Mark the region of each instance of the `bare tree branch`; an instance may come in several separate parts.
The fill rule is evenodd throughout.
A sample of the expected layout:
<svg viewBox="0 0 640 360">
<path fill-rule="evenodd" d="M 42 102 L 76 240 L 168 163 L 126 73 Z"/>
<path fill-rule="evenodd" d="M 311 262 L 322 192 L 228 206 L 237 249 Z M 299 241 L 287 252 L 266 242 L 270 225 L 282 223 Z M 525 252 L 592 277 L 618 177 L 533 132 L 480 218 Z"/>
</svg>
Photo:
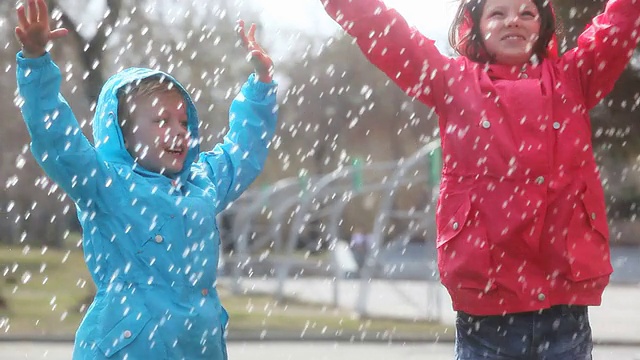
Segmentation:
<svg viewBox="0 0 640 360">
<path fill-rule="evenodd" d="M 85 41 L 77 30 L 77 26 L 75 23 L 59 5 L 58 0 L 49 0 L 49 8 L 50 16 L 57 9 L 60 15 L 58 19 L 58 24 L 56 24 L 56 27 L 63 27 L 69 30 L 70 35 L 79 43 L 83 43 Z"/>
<path fill-rule="evenodd" d="M 120 11 L 122 7 L 122 0 L 107 0 L 107 14 L 105 18 L 101 22 L 98 27 L 97 32 L 93 39 L 90 40 L 89 45 L 89 51 L 101 53 L 108 39 L 107 31 L 113 28 L 118 18 Z M 94 54 L 96 58 L 99 57 L 98 54 Z"/>
<path fill-rule="evenodd" d="M 51 10 L 55 8 L 59 10 L 60 14 L 59 21 L 61 25 L 69 30 L 77 45 L 79 54 L 84 68 L 87 72 L 87 76 L 85 80 L 88 101 L 93 104 L 97 99 L 101 88 L 105 80 L 102 66 L 103 53 L 110 34 L 118 18 L 122 5 L 122 0 L 107 0 L 107 14 L 103 20 L 99 23 L 95 36 L 88 41 L 84 39 L 78 31 L 76 23 L 71 19 L 67 13 L 59 4 L 58 0 L 49 0 Z"/>
</svg>

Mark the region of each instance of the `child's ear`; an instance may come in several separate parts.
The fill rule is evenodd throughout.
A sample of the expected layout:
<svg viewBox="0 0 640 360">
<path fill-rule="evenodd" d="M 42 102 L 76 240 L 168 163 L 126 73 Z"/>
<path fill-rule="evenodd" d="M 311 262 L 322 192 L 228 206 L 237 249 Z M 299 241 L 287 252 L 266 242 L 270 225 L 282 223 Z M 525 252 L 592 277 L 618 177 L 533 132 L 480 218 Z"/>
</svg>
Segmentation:
<svg viewBox="0 0 640 360">
<path fill-rule="evenodd" d="M 127 137 L 124 133 L 123 136 L 123 144 L 125 149 L 128 150 L 129 150 L 129 146 L 128 135 Z"/>
<path fill-rule="evenodd" d="M 128 148 L 128 143 L 129 143 L 128 139 L 130 135 L 129 136 L 130 131 L 128 131 L 129 127 L 127 123 L 127 120 L 123 120 L 120 125 L 120 129 L 122 137 L 122 138 L 125 148 Z"/>
</svg>

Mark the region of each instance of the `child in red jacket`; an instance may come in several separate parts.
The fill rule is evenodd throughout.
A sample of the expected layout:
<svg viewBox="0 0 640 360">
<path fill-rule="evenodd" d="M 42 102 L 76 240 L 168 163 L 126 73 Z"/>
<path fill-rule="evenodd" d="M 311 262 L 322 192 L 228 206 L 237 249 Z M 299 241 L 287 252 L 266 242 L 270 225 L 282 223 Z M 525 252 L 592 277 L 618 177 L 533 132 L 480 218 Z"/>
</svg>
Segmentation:
<svg viewBox="0 0 640 360">
<path fill-rule="evenodd" d="M 457 313 L 456 359 L 591 359 L 592 339 L 586 306 L 598 305 L 612 270 L 604 196 L 592 149 L 589 111 L 611 91 L 637 46 L 640 29 L 640 0 L 609 0 L 605 9 L 578 39 L 576 48 L 558 56 L 554 13 L 549 0 L 462 0 L 451 30 L 452 45 L 461 56 L 451 59 L 440 54 L 432 41 L 407 24 L 402 16 L 379 0 L 323 0 L 326 11 L 356 40 L 366 57 L 411 96 L 434 108 L 439 116 L 443 161 L 442 180 L 437 213 L 438 264 L 442 283 L 448 290 Z"/>
</svg>

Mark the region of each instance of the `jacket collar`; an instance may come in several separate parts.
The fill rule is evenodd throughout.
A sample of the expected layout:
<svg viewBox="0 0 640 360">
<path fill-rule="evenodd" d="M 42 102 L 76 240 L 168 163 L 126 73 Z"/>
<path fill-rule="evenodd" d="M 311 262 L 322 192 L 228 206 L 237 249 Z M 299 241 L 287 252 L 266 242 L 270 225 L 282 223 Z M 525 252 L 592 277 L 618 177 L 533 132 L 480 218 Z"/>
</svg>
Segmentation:
<svg viewBox="0 0 640 360">
<path fill-rule="evenodd" d="M 517 66 L 494 64 L 486 64 L 485 71 L 492 80 L 508 80 L 531 79 L 539 79 L 541 76 L 541 64 L 536 61 L 532 61 L 521 66 Z"/>
</svg>

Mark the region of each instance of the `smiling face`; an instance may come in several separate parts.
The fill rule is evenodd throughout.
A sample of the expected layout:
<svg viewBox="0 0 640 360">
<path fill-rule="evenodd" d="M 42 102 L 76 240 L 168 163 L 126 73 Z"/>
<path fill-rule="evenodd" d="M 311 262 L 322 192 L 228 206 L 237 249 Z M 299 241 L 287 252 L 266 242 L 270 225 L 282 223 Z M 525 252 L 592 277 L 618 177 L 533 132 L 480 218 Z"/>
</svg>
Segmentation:
<svg viewBox="0 0 640 360">
<path fill-rule="evenodd" d="M 508 65 L 522 65 L 529 61 L 534 51 L 534 47 L 539 37 L 541 27 L 540 14 L 532 0 L 487 0 L 481 17 L 479 26 L 487 52 L 494 58 L 497 63 Z"/>
<path fill-rule="evenodd" d="M 147 170 L 171 176 L 178 173 L 182 170 L 188 152 L 189 140 L 188 122 L 186 102 L 182 94 L 174 88 L 165 87 L 148 94 L 139 94 L 132 97 L 129 108 L 128 125 L 123 127 L 125 145 L 130 154 L 135 158 L 137 163 Z"/>
</svg>

